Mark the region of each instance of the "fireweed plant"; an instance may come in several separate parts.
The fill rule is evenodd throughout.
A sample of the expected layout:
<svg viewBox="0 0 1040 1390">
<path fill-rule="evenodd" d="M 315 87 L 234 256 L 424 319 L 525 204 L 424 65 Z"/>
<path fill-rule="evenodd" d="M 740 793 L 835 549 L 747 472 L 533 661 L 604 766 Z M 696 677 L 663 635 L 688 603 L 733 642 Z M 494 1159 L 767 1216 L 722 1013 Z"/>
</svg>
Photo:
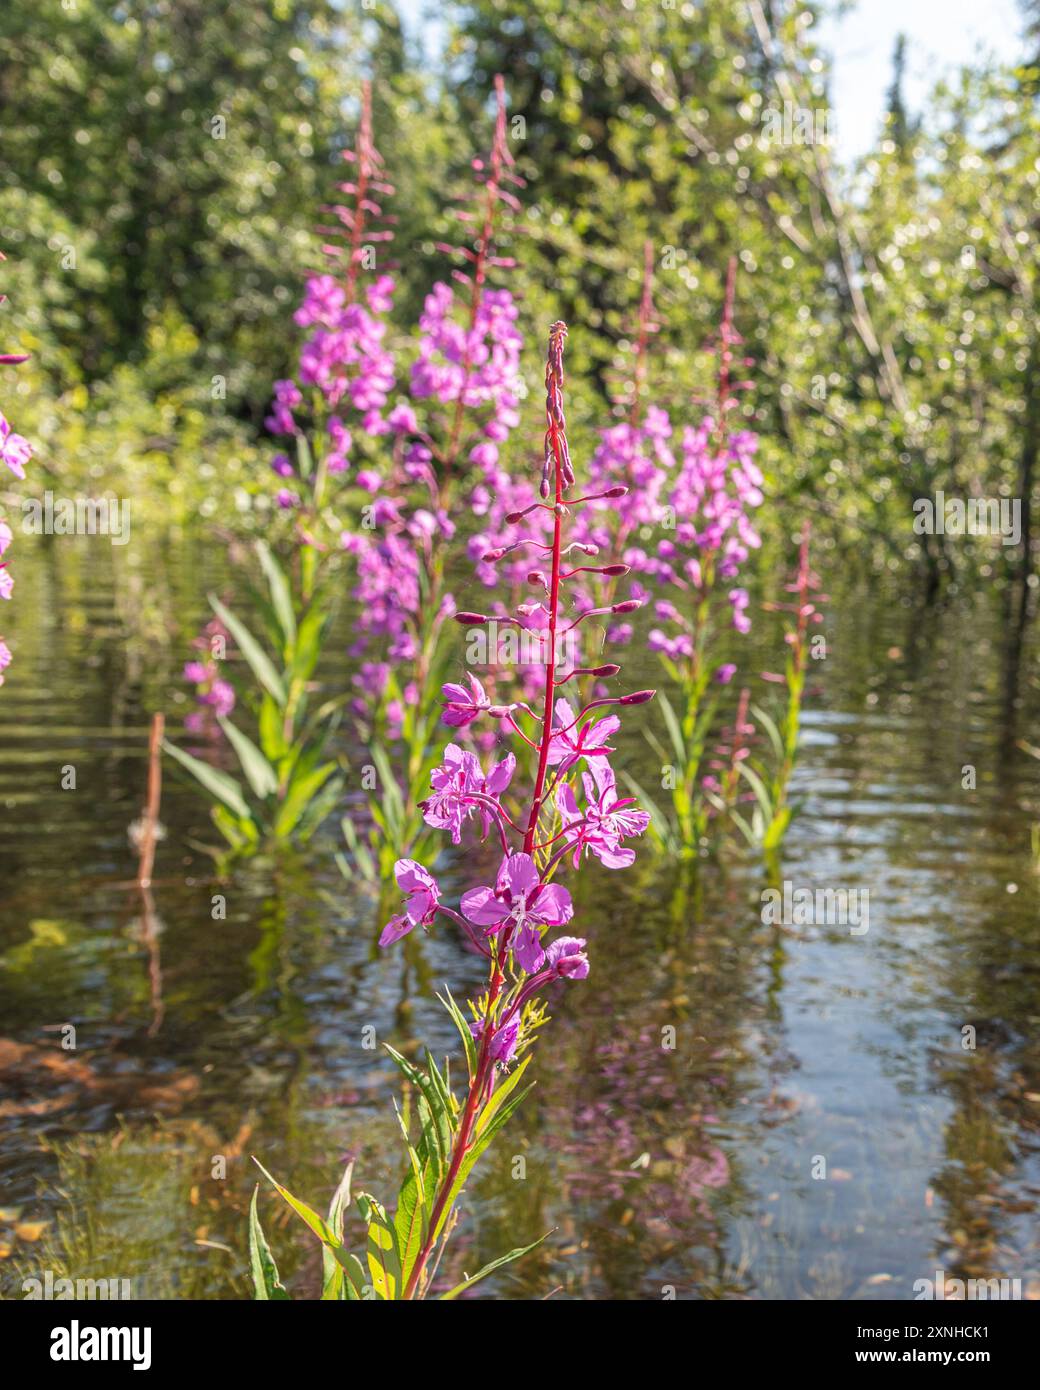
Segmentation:
<svg viewBox="0 0 1040 1390">
<path fill-rule="evenodd" d="M 371 133 L 371 86 L 364 84 L 356 148 L 341 153 L 354 175 L 337 186 L 344 200 L 325 210 L 336 222 L 320 228 L 324 254 L 336 273 L 311 273 L 295 321 L 310 332 L 299 353 L 298 378 L 277 381 L 267 425 L 272 434 L 288 438 L 295 461 L 280 451 L 271 462 L 278 483 L 275 504 L 292 522 L 292 542 L 285 563 L 264 540 L 255 547 L 265 587 L 254 591 L 252 608 L 260 617 L 262 638 L 214 595 L 209 600 L 221 628 L 231 635 L 254 683 L 242 704 L 255 716 L 254 738 L 229 719 L 236 691 L 212 669 L 218 654 L 189 662 L 184 673 L 213 714 L 240 762 L 244 782 L 166 742 L 166 750 L 191 772 L 213 801 L 213 819 L 234 852 L 249 852 L 272 840 L 305 842 L 339 801 L 346 783 L 325 748 L 341 717 L 346 697 L 331 699 L 311 710 L 314 673 L 325 644 L 334 607 L 335 558 L 342 526 L 336 508 L 351 488 L 363 490 L 368 476 L 360 465 L 349 478 L 352 453 L 360 452 L 359 441 L 387 432 L 384 410 L 394 379 L 393 355 L 383 346 L 395 282 L 382 273 L 363 286 L 361 272 L 375 267 L 375 246 L 392 238 L 378 198 L 391 194 Z"/>
<path fill-rule="evenodd" d="M 666 492 L 675 535 L 659 543 L 645 570 L 675 596 L 657 601 L 654 612 L 663 625 L 650 631 L 649 643 L 678 688 L 677 706 L 663 698 L 661 707 L 668 734 L 667 747 L 649 735 L 662 760 L 662 786 L 672 794 L 670 813 L 655 808 L 654 830 L 666 850 L 691 858 L 701 853 L 712 810 L 703 783 L 706 745 L 717 717 L 721 687 L 728 685 L 737 669 L 719 653 L 720 637 L 728 625 L 743 635 L 750 630 L 748 591 L 737 582 L 740 569 L 761 542 L 750 515 L 762 502 L 762 474 L 754 460 L 758 439 L 750 430 L 730 430 L 727 420 L 738 405 L 736 393 L 750 383 L 734 380 L 734 367 L 748 363 L 736 353 L 742 340 L 734 325 L 736 262 L 730 261 L 722 318 L 716 341 L 717 371 L 714 409 L 698 426 L 684 428 L 675 483 Z"/>
<path fill-rule="evenodd" d="M 373 821 L 367 831 L 348 816 L 342 823 L 348 854 L 339 858 L 342 870 L 385 883 L 395 859 L 412 850 L 418 852 L 429 837 L 419 806 L 441 754 L 436 734 L 439 712 L 434 696 L 445 670 L 444 625 L 456 608 L 445 584 L 445 551 L 456 530 L 451 516 L 461 509 L 482 516 L 510 483 L 501 461 L 502 448 L 519 421 L 519 375 L 522 338 L 517 327 L 518 309 L 509 291 L 490 282 L 515 263 L 497 250 L 500 234 L 520 203 L 511 189 L 523 186 L 508 144 L 504 79 L 495 76 L 495 127 L 488 158 L 472 160 L 472 177 L 452 211 L 462 230 L 462 244 L 438 243 L 436 249 L 456 261 L 450 276 L 457 288 L 438 280 L 426 298 L 410 368 L 407 400 L 399 400 L 386 419 L 393 445 L 392 494 L 379 496 L 371 509 L 373 524 L 341 538 L 357 564 L 356 598 L 362 632 L 354 653 L 363 657 L 354 712 L 378 779 L 368 806 Z"/>
<path fill-rule="evenodd" d="M 728 629 L 744 635 L 750 630 L 748 591 L 738 583 L 739 571 L 761 542 L 750 517 L 762 502 L 762 475 L 754 460 L 758 439 L 751 431 L 730 429 L 728 421 L 747 382 L 734 380 L 734 370 L 748 361 L 737 354 L 741 339 L 734 326 L 735 262 L 730 262 L 722 319 L 716 338 L 717 378 L 713 410 L 698 423 L 677 429 L 666 410 L 646 400 L 647 354 L 651 336 L 660 329 L 652 295 L 653 257 L 650 245 L 645 248 L 643 283 L 631 374 L 623 389 L 627 418 L 603 430 L 591 466 L 591 487 L 600 495 L 580 521 L 576 536 L 591 556 L 602 550 L 620 552 L 630 600 L 636 607 L 657 594 L 654 625 L 647 639 L 677 689 L 677 700 L 659 697 L 667 734 L 663 742 L 651 728 L 644 731 L 662 766 L 662 787 L 671 794 L 671 807 L 653 799 L 629 777 L 630 786 L 653 811 L 650 833 L 658 847 L 675 856 L 698 856 L 710 824 L 720 829 L 727 823 L 712 802 L 715 778 L 704 770 L 708 739 L 717 723 L 722 690 L 731 682 L 737 667 L 723 657 Z M 602 638 L 607 646 L 631 641 L 632 625 L 612 614 Z M 605 596 L 586 590 L 578 599 L 587 609 L 606 599 L 615 613 L 623 610 L 614 602 L 623 573 L 616 573 Z"/>
<path fill-rule="evenodd" d="M 642 428 L 642 400 L 650 335 L 658 330 L 652 302 L 653 248 L 648 241 L 632 371 L 621 370 L 622 383 L 614 403 L 615 412 L 625 412 L 624 423 L 604 429 L 589 467 L 589 487 L 597 489 L 576 519 L 572 534 L 572 551 L 585 558 L 593 558 L 603 550 L 626 553 L 634 532 L 658 521 L 657 496 L 674 460 L 661 442 L 665 434 Z M 551 529 L 551 519 L 541 511 L 539 494 L 530 480 L 501 478 L 495 492 L 478 511 L 484 523 L 468 544 L 478 577 L 493 593 L 508 585 L 516 611 L 520 593 L 533 587 L 548 594 L 548 577 L 532 566 L 524 540 L 517 541 L 517 527 L 538 529 L 544 541 Z M 633 631 L 627 621 L 617 621 L 611 611 L 621 580 L 631 566 L 619 563 L 606 569 L 597 565 L 576 573 L 572 586 L 573 603 L 581 611 L 598 606 L 607 612 L 606 632 L 596 637 L 597 623 L 591 622 L 582 628 L 585 648 L 629 640 Z M 522 684 L 538 689 L 541 663 L 538 640 L 514 644 L 519 659 L 508 663 L 518 668 Z M 536 639 L 545 627 L 545 603 L 541 600 L 518 607 L 524 631 Z M 495 604 L 496 614 L 507 615 L 511 606 L 498 597 Z M 634 585 L 632 596 L 641 601 L 647 592 Z M 525 648 L 536 660 L 523 661 Z M 595 578 L 595 588 L 582 580 Z M 632 552 L 637 565 L 641 552 Z"/>
<path fill-rule="evenodd" d="M 787 614 L 784 633 L 786 656 L 784 672 L 763 672 L 763 680 L 784 687 L 785 695 L 781 711 L 775 719 L 762 705 L 751 706 L 757 724 L 766 731 L 773 761 L 768 768 L 761 759 L 740 758 L 737 770 L 753 791 L 754 803 L 750 817 L 744 817 L 735 809 L 735 797 L 729 796 L 728 813 L 750 844 L 761 846 L 769 862 L 778 851 L 797 807 L 788 800 L 789 785 L 796 761 L 808 660 L 825 652 L 822 635 L 813 633 L 813 628 L 824 620 L 815 603 L 828 600 L 820 590 L 820 581 L 810 564 L 811 527 L 807 519 L 803 526 L 796 574 L 785 588 L 792 597 L 791 601 L 764 603 L 765 610 Z"/>
<path fill-rule="evenodd" d="M 13 431 L 4 413 L 0 409 L 0 460 L 18 479 L 23 480 L 25 476 L 25 466 L 32 455 L 32 446 L 24 437 Z M 11 543 L 13 536 L 10 525 L 4 516 L 0 514 L 0 600 L 9 601 L 12 597 L 14 582 L 4 557 Z M 11 664 L 12 654 L 0 632 L 0 686 L 4 683 L 4 671 Z M 4 352 L 0 354 L 0 365 L 7 366 L 18 365 L 28 359 L 28 354 Z M 0 303 L 5 302 L 6 296 L 0 293 Z M 0 252 L 0 261 L 6 259 Z"/>
<path fill-rule="evenodd" d="M 585 979 L 590 971 L 585 939 L 563 934 L 546 941 L 553 928 L 568 928 L 575 915 L 570 891 L 553 880 L 565 865 L 578 869 L 591 853 L 610 869 L 626 867 L 635 855 L 625 841 L 644 832 L 649 817 L 618 796 L 610 759 L 619 718 L 594 713 L 603 707 L 640 705 L 653 698 L 653 690 L 596 698 L 575 713 L 558 692 L 581 675 L 617 675 L 615 666 L 596 671 L 562 670 L 556 656 L 568 629 L 584 618 L 563 612 L 564 589 L 585 571 L 573 564 L 564 534 L 572 512 L 589 499 L 570 495 L 576 482 L 568 446 L 563 398 L 564 323 L 550 327 L 546 374 L 545 458 L 539 505 L 552 519 L 551 540 L 532 534 L 525 543 L 551 566 L 547 615 L 548 645 L 539 710 L 524 701 L 496 707 L 470 688 L 448 683 L 442 689 L 444 723 L 456 729 L 487 719 L 518 740 L 518 751 L 534 766 L 530 795 L 522 809 L 504 799 L 514 780 L 518 757 L 512 752 L 485 771 L 476 754 L 450 744 L 422 808 L 426 821 L 459 841 L 462 824 L 472 820 L 502 853 L 493 883 L 463 892 L 456 908 L 446 905 L 438 878 L 418 860 L 400 859 L 393 872 L 405 903 L 383 928 L 380 943 L 388 947 L 419 926 L 427 931 L 439 916 L 448 918 L 488 964 L 487 988 L 469 1007 L 469 1021 L 447 993 L 444 1000 L 463 1041 L 467 1082 L 461 1098 L 452 1089 L 449 1065 L 440 1070 L 428 1050 L 423 1068 L 388 1049 L 415 1094 L 415 1110 L 399 1113 L 409 1162 L 393 1214 L 364 1192 L 354 1200 L 368 1237 L 363 1262 L 344 1245 L 344 1214 L 351 1195 L 349 1168 L 325 1219 L 275 1182 L 274 1186 L 323 1244 L 323 1299 L 419 1299 L 429 1296 L 441 1257 L 458 1219 L 457 1202 L 475 1163 L 530 1090 L 521 1086 L 537 1031 L 546 1023 L 545 993 L 556 981 Z M 254 1192 L 250 1222 L 251 1261 L 258 1299 L 286 1298 L 259 1220 Z M 502 1256 L 440 1295 L 450 1300 L 540 1241 Z M 461 611 L 455 620 L 470 628 L 490 622 L 488 615 Z"/>
<path fill-rule="evenodd" d="M 267 590 L 254 599 L 264 627 L 261 642 L 216 598 L 210 603 L 244 657 L 256 686 L 243 703 L 259 707 L 257 735 L 252 739 L 218 715 L 245 773 L 246 786 L 171 748 L 218 803 L 214 819 L 236 849 L 253 849 L 265 839 L 305 839 L 339 799 L 345 783 L 322 752 L 347 705 L 362 749 L 366 796 L 342 822 L 348 854 L 338 856 L 343 871 L 379 881 L 426 830 L 417 805 L 439 756 L 436 745 L 437 709 L 429 694 L 444 660 L 442 630 L 455 605 L 444 587 L 443 550 L 455 531 L 450 515 L 464 487 L 468 504 L 480 508 L 479 491 L 500 481 L 499 450 L 518 420 L 519 336 L 512 296 L 489 285 L 489 275 L 512 266 L 495 248 L 502 209 L 519 206 L 507 185 L 520 185 L 507 142 L 504 83 L 495 78 L 497 113 L 490 157 L 473 161 L 473 188 L 455 213 L 473 245 L 437 247 L 463 263 L 451 273 L 464 294 L 439 281 L 428 295 L 411 348 L 385 345 L 395 280 L 376 271 L 375 247 L 394 235 L 379 200 L 393 193 L 372 136 L 370 85 L 364 87 L 356 148 L 343 152 L 353 177 L 338 186 L 344 201 L 325 210 L 335 221 L 320 228 L 332 270 L 310 276 L 296 322 L 311 332 L 302 346 L 296 378 L 277 382 L 267 427 L 291 443 L 273 459 L 277 509 L 291 520 L 293 545 L 286 564 L 263 542 L 257 547 Z M 354 566 L 358 638 L 350 652 L 361 659 L 355 694 L 328 701 L 305 719 L 312 677 L 326 640 L 343 556 Z M 399 358 L 412 357 L 407 399 L 391 404 Z"/>
</svg>

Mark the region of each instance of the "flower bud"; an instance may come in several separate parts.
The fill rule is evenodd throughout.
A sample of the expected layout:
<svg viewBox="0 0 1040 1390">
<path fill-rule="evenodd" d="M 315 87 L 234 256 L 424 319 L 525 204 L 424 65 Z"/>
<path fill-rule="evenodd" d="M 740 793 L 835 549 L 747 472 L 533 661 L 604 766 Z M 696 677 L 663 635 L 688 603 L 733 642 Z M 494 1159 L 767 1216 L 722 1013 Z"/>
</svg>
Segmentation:
<svg viewBox="0 0 1040 1390">
<path fill-rule="evenodd" d="M 513 710 L 517 708 L 515 702 L 507 705 L 493 705 L 488 707 L 486 712 L 489 717 L 495 719 L 501 719 L 511 714 Z"/>
<path fill-rule="evenodd" d="M 652 689 L 648 690 L 643 690 L 620 697 L 617 702 L 622 705 L 626 706 L 643 704 L 651 700 L 656 694 L 656 690 Z"/>
<path fill-rule="evenodd" d="M 464 612 L 459 612 L 454 615 L 455 621 L 463 625 L 482 625 L 490 620 L 488 616 L 473 612 Z"/>
<path fill-rule="evenodd" d="M 634 611 L 642 607 L 642 600 L 632 599 L 620 602 L 611 606 L 610 611 L 614 613 L 626 613 Z"/>
</svg>

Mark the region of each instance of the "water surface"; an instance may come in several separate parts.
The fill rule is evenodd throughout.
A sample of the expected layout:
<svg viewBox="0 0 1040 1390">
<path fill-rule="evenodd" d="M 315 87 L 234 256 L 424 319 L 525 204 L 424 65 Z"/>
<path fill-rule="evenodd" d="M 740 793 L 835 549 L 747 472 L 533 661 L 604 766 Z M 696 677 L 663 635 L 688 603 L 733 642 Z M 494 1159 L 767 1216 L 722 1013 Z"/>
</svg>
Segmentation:
<svg viewBox="0 0 1040 1390">
<path fill-rule="evenodd" d="M 1028 827 L 1040 814 L 1040 767 L 1014 746 L 1031 733 L 1038 692 L 1021 674 L 1016 697 L 998 599 L 981 593 L 928 610 L 831 564 L 827 659 L 815 668 L 795 791 L 804 803 L 786 844 L 780 876 L 796 886 L 869 890 L 869 931 L 859 935 L 840 923 L 775 926 L 762 923 L 763 867 L 739 853 L 697 875 L 643 855 L 630 872 L 585 874 L 577 908 L 594 967 L 588 981 L 553 996 L 553 1021 L 532 1070 L 538 1086 L 470 1187 L 453 1266 L 469 1269 L 551 1230 L 540 1251 L 483 1286 L 496 1297 L 913 1298 L 915 1281 L 934 1276 L 1020 1278 L 1024 1292 L 1040 1293 L 1035 1207 L 1040 1191 L 1040 918 Z M 480 985 L 480 964 L 446 933 L 380 953 L 378 906 L 335 869 L 335 824 L 313 852 L 214 876 L 205 806 L 168 764 L 152 913 L 133 886 L 135 859 L 126 830 L 143 803 L 149 711 L 163 707 L 176 737 L 187 709 L 178 675 L 188 641 L 206 618 L 205 591 L 231 585 L 225 557 L 213 545 L 172 540 L 111 551 L 91 537 L 20 543 L 17 602 L 3 615 L 18 658 L 0 698 L 0 1292 L 14 1298 L 29 1272 L 129 1278 L 138 1297 L 247 1297 L 243 1217 L 258 1158 L 302 1196 L 324 1206 L 346 1158 L 356 1156 L 358 1183 L 392 1204 L 398 1161 L 390 1095 L 397 1078 L 378 1043 L 455 1051 L 456 1038 L 434 995 L 446 982 L 458 998 Z M 268 1197 L 264 1216 L 284 1273 L 301 1294 L 313 1289 L 317 1263 L 305 1235 Z M 763 620 L 742 655 L 748 672 L 775 665 L 775 631 Z M 641 779 L 655 776 L 653 760 L 634 731 L 623 754 Z M 479 852 L 444 864 L 459 887 L 476 881 Z M 60 1048 L 67 1024 L 76 1027 L 76 1051 Z M 337 662 L 323 674 L 332 685 L 347 677 Z"/>
</svg>

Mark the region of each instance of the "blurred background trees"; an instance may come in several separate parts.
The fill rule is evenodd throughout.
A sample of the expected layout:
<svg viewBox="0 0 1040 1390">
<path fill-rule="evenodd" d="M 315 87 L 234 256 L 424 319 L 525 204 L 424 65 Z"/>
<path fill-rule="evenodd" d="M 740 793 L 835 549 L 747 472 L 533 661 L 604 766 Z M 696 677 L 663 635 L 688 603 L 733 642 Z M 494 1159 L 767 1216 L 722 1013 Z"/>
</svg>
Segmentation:
<svg viewBox="0 0 1040 1390">
<path fill-rule="evenodd" d="M 9 0 L 0 13 L 0 243 L 7 252 L 8 332 L 36 354 L 16 387 L 26 398 L 19 418 L 45 442 L 42 464 L 58 477 L 136 469 L 189 498 L 208 468 L 248 493 L 263 470 L 263 421 L 271 384 L 292 362 L 300 274 L 321 259 L 314 227 L 338 177 L 336 156 L 354 119 L 360 75 L 374 74 L 376 136 L 395 184 L 397 315 L 413 323 L 429 284 L 447 268 L 436 246 L 450 229 L 449 208 L 473 152 L 487 145 L 492 74 L 506 73 L 514 151 L 529 188 L 513 239 L 533 373 L 546 321 L 562 315 L 579 328 L 570 339 L 577 429 L 604 423 L 635 324 L 646 239 L 653 243 L 658 317 L 648 391 L 670 407 L 710 393 L 709 346 L 730 255 L 739 257 L 737 322 L 754 362 L 745 407 L 762 433 L 772 492 L 862 533 L 865 551 L 896 565 L 915 550 L 934 584 L 951 563 L 942 538 L 909 535 L 910 501 L 939 489 L 962 496 L 1032 496 L 1039 430 L 1037 6 L 1025 3 L 1022 65 L 1013 71 L 967 71 L 918 111 L 908 109 L 901 78 L 909 53 L 897 43 L 887 117 L 873 150 L 855 169 L 840 168 L 827 136 L 828 64 L 814 37 L 821 4 L 771 0 L 559 5 L 558 0 L 454 0 L 439 19 L 430 54 L 405 40 L 395 7 L 319 0 L 74 0 Z M 1028 546 L 1003 550 L 995 563 L 1009 573 L 1030 571 Z"/>
</svg>

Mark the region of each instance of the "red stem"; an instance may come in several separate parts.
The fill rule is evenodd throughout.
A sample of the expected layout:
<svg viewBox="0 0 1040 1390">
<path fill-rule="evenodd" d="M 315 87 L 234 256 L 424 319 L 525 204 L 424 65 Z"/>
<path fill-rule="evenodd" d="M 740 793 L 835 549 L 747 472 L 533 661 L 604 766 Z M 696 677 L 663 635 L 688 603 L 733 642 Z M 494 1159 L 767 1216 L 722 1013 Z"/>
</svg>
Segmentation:
<svg viewBox="0 0 1040 1390">
<path fill-rule="evenodd" d="M 538 825 L 551 740 L 561 562 L 563 501 L 562 398 L 562 351 L 567 328 L 559 322 L 550 329 L 550 346 L 546 374 L 547 398 L 547 427 L 554 465 L 556 507 L 555 511 L 549 629 L 550 633 L 549 661 L 546 666 L 544 713 L 536 777 L 523 851 L 530 855 Z M 501 966 L 509 951 L 509 932 L 501 934 L 492 964 L 477 1062 L 462 1113 L 449 1167 L 433 1207 L 427 1234 L 404 1289 L 403 1299 L 412 1300 L 437 1238 L 439 1225 L 470 1145 L 474 1123 L 494 1077 L 494 1064 L 490 1055 L 493 1011 L 505 981 Z"/>
<path fill-rule="evenodd" d="M 463 385 L 457 400 L 451 434 L 443 459 L 445 474 L 453 468 L 459 450 L 465 407 L 464 396 L 471 365 L 471 340 L 476 324 L 486 275 L 487 259 L 491 250 L 504 161 L 505 135 L 505 102 L 504 79 L 499 73 L 495 78 L 497 107 L 495 132 L 490 155 L 482 229 L 476 245 L 465 345 L 461 364 Z"/>
<path fill-rule="evenodd" d="M 549 614 L 549 658 L 546 667 L 543 725 L 537 770 L 530 816 L 524 841 L 524 852 L 530 855 L 540 816 L 551 740 L 555 689 L 556 650 L 561 561 L 562 513 L 562 483 L 557 428 L 553 422 L 550 426 L 555 464 L 555 492 L 557 507 L 554 520 L 553 551 Z"/>
<path fill-rule="evenodd" d="M 347 268 L 345 288 L 347 303 L 354 303 L 360 260 L 360 253 L 366 220 L 368 189 L 374 163 L 374 148 L 371 130 L 371 82 L 366 80 L 362 85 L 362 100 L 360 121 L 356 145 L 355 202 L 355 213 L 351 230 L 349 263 Z"/>
</svg>

